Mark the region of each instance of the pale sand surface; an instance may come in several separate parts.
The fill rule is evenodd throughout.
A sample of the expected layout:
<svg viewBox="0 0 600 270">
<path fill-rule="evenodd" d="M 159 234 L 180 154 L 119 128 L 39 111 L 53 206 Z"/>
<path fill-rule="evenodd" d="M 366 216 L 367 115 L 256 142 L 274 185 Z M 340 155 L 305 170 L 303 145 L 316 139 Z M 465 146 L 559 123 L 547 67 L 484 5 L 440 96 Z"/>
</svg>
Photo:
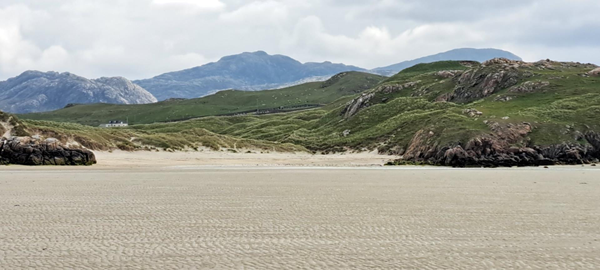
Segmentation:
<svg viewBox="0 0 600 270">
<path fill-rule="evenodd" d="M 260 166 L 264 167 L 273 166 L 316 166 L 320 167 L 359 166 L 380 166 L 391 160 L 397 159 L 399 157 L 379 155 L 375 153 L 337 154 L 326 155 L 303 153 L 239 153 L 207 151 L 198 152 L 194 151 L 186 152 L 147 152 L 145 151 L 133 152 L 116 151 L 111 153 L 105 152 L 95 152 L 98 162 L 95 168 L 103 168 L 107 167 L 114 168 L 119 167 L 136 168 L 134 167 L 159 166 L 163 167 L 174 166 L 184 166 L 188 165 L 197 166 Z"/>
<path fill-rule="evenodd" d="M 273 168 L 194 166 L 168 167 L 152 166 L 112 169 L 105 167 L 69 168 L 0 166 L 0 269 L 600 269 L 600 170 L 579 167 L 482 170 L 478 169 L 364 168 L 303 168 L 283 167 Z"/>
</svg>

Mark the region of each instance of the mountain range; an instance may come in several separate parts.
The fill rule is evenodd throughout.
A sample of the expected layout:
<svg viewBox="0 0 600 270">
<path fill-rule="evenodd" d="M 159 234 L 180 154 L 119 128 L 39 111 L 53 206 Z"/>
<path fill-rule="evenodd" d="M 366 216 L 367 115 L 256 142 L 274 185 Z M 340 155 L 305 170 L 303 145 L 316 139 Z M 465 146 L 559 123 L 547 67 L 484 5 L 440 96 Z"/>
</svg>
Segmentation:
<svg viewBox="0 0 600 270">
<path fill-rule="evenodd" d="M 72 103 L 103 103 L 136 104 L 152 103 L 158 101 L 154 96 L 139 86 L 122 77 L 102 78 L 91 80 L 69 73 L 27 71 L 16 77 L 0 83 L 0 110 L 15 113 L 24 113 L 56 110 Z"/>
<path fill-rule="evenodd" d="M 506 51 L 495 49 L 480 49 L 462 48 L 415 59 L 388 66 L 373 69 L 371 72 L 381 75 L 387 76 L 391 76 L 407 68 L 409 68 L 415 65 L 425 63 L 431 63 L 441 61 L 472 61 L 483 62 L 495 58 L 505 58 L 511 60 L 523 60 L 519 57 L 512 53 Z"/>
<path fill-rule="evenodd" d="M 321 154 L 355 151 L 375 151 L 400 157 L 393 164 L 441 165 L 458 167 L 539 166 L 599 163 L 600 156 L 600 68 L 592 64 L 550 61 L 526 62 L 498 58 L 481 63 L 474 61 L 445 61 L 416 65 L 387 78 L 359 72 L 344 72 L 324 82 L 309 83 L 289 88 L 269 91 L 224 91 L 203 98 L 184 100 L 171 100 L 149 105 L 77 105 L 57 111 L 40 114 L 19 115 L 18 119 L 26 119 L 20 127 L 17 122 L 5 125 L 10 132 L 21 127 L 24 132 L 44 137 L 60 135 L 63 142 L 74 141 L 90 149 L 153 150 L 177 151 L 204 148 L 235 152 L 251 150 L 257 152 L 286 151 L 308 151 Z M 134 120 L 133 127 L 113 129 L 94 128 L 78 124 L 96 125 L 110 119 L 126 117 Z"/>
<path fill-rule="evenodd" d="M 224 57 L 217 62 L 207 64 L 199 67 L 163 74 L 150 79 L 135 81 L 139 85 L 146 89 L 160 100 L 171 98 L 192 98 L 201 97 L 219 90 L 233 89 L 242 90 L 259 90 L 272 89 L 294 84 L 300 81 L 305 82 L 323 80 L 341 72 L 350 71 L 366 71 L 361 68 L 328 62 L 318 63 L 302 63 L 287 56 L 279 55 L 270 55 L 262 51 L 251 53 L 245 53 Z"/>
<path fill-rule="evenodd" d="M 256 90 L 275 89 L 297 85 L 302 83 L 326 80 L 334 75 L 348 71 L 359 71 L 388 76 L 395 74 L 406 68 L 419 64 L 445 60 L 469 60 L 481 62 L 494 58 L 506 58 L 520 61 L 519 57 L 509 52 L 493 49 L 458 49 L 442 53 L 371 70 L 367 70 L 359 67 L 328 62 L 316 63 L 302 63 L 285 55 L 270 55 L 263 51 L 227 56 L 216 62 L 184 70 L 167 73 L 148 79 L 131 82 L 124 78 L 103 78 L 92 80 L 68 73 L 28 71 L 16 77 L 0 83 L 0 110 L 15 113 L 24 113 L 56 110 L 72 103 L 144 104 L 172 98 L 193 98 L 202 97 L 223 90 L 231 89 L 244 90 Z"/>
</svg>

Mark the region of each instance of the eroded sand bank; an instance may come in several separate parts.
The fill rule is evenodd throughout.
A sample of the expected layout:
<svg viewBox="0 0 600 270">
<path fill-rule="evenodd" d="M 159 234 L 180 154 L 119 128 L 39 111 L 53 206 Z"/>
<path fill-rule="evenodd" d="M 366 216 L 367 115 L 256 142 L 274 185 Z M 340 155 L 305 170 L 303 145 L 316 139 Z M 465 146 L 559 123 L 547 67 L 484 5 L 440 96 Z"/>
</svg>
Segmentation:
<svg viewBox="0 0 600 270">
<path fill-rule="evenodd" d="M 117 168 L 113 170 L 101 166 L 90 168 L 31 168 L 9 166 L 0 168 L 0 269 L 385 269 L 598 269 L 600 265 L 600 171 L 587 167 L 504 169 L 481 170 L 477 169 L 345 168 L 266 168 L 207 166 Z"/>
</svg>

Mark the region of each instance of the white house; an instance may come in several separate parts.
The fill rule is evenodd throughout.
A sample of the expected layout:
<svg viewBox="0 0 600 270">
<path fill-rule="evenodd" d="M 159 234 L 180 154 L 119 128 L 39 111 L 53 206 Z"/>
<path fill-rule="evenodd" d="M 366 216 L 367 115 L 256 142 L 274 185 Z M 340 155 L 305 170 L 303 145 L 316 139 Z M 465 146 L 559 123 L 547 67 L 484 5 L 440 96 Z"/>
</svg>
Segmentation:
<svg viewBox="0 0 600 270">
<path fill-rule="evenodd" d="M 107 128 L 123 127 L 127 127 L 128 125 L 129 124 L 122 121 L 109 121 L 109 123 L 100 125 L 100 127 Z"/>
</svg>

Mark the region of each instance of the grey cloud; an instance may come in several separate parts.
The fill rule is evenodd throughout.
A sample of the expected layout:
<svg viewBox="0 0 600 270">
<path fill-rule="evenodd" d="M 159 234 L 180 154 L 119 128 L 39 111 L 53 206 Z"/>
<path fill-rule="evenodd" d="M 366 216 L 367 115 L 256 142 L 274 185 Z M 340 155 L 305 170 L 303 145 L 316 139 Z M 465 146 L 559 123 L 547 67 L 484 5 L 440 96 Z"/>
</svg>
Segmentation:
<svg viewBox="0 0 600 270">
<path fill-rule="evenodd" d="M 0 6 L 0 39 L 0 80 L 16 75 L 27 69 L 69 71 L 89 77 L 122 75 L 134 79 L 147 78 L 164 72 L 187 68 L 218 60 L 221 56 L 256 50 L 289 55 L 301 61 L 334 61 L 369 68 L 386 65 L 458 47 L 492 47 L 509 50 L 529 60 L 547 58 L 600 63 L 600 55 L 589 52 L 600 51 L 600 2 L 593 0 L 488 0 L 423 0 L 419 1 L 397 0 L 255 0 L 176 0 L 177 5 L 156 4 L 155 0 L 109 0 L 99 1 L 77 0 L 2 0 Z"/>
</svg>

